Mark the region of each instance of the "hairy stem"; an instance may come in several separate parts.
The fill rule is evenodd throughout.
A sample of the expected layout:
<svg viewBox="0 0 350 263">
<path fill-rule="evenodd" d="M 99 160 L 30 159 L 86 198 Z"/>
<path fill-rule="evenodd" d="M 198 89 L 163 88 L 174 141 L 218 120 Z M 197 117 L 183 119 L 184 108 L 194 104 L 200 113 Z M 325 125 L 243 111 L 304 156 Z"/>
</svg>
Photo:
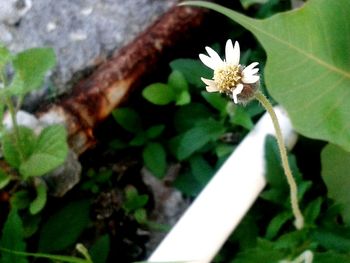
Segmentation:
<svg viewBox="0 0 350 263">
<path fill-rule="evenodd" d="M 286 148 L 279 123 L 273 107 L 267 98 L 259 91 L 255 95 L 255 97 L 263 106 L 269 114 L 272 120 L 275 131 L 282 162 L 282 164 L 290 190 L 291 207 L 295 218 L 295 225 L 297 229 L 303 228 L 304 224 L 304 220 L 303 216 L 299 207 L 297 195 L 297 186 L 291 171 L 288 160 Z"/>
</svg>

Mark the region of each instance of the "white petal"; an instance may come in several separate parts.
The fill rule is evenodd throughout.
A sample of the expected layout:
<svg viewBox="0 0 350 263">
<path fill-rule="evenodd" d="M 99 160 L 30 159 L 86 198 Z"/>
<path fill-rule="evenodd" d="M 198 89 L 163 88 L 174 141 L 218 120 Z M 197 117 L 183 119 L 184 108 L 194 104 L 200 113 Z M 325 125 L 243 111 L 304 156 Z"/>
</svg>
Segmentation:
<svg viewBox="0 0 350 263">
<path fill-rule="evenodd" d="M 245 72 L 253 70 L 253 68 L 259 64 L 258 62 L 254 62 L 250 64 L 250 65 L 243 69 L 242 73 L 245 74 Z"/>
<path fill-rule="evenodd" d="M 239 95 L 242 91 L 244 87 L 243 84 L 238 84 L 234 90 L 233 89 L 232 95 L 234 102 L 235 103 L 237 104 L 238 102 L 237 95 Z"/>
<path fill-rule="evenodd" d="M 244 75 L 242 79 L 242 82 L 249 84 L 256 83 L 258 80 L 259 82 L 260 77 L 257 75 Z"/>
<path fill-rule="evenodd" d="M 252 68 L 254 69 L 250 70 L 249 74 L 252 75 L 257 74 L 259 72 L 259 68 Z"/>
<path fill-rule="evenodd" d="M 210 79 L 201 78 L 201 79 L 205 84 L 209 86 L 210 85 L 215 85 L 215 81 L 214 81 Z"/>
<path fill-rule="evenodd" d="M 237 65 L 239 64 L 240 56 L 240 49 L 239 44 L 236 40 L 234 47 L 233 48 L 232 41 L 230 40 L 228 40 L 225 47 L 226 63 L 233 65 Z"/>
<path fill-rule="evenodd" d="M 220 90 L 216 87 L 215 81 L 209 79 L 201 78 L 201 79 L 207 86 L 206 85 L 206 90 L 209 92 L 216 92 Z"/>
<path fill-rule="evenodd" d="M 224 66 L 224 63 L 216 51 L 215 51 L 211 48 L 209 47 L 207 47 L 205 48 L 211 58 L 217 65 Z"/>
<path fill-rule="evenodd" d="M 206 86 L 207 93 L 208 92 L 218 92 L 219 91 L 216 86 L 208 85 L 210 86 Z"/>
<path fill-rule="evenodd" d="M 218 66 L 212 58 L 206 55 L 202 54 L 200 54 L 199 57 L 203 64 L 204 64 L 208 67 L 214 70 L 215 70 Z"/>
</svg>

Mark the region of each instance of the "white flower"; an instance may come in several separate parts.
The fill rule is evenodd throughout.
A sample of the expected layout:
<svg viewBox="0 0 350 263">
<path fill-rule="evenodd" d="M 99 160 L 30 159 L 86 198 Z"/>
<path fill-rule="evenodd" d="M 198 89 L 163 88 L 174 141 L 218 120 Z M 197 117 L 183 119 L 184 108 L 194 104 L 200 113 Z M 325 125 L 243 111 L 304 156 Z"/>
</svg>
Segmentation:
<svg viewBox="0 0 350 263">
<path fill-rule="evenodd" d="M 234 47 L 231 40 L 227 40 L 225 48 L 225 60 L 222 60 L 218 54 L 214 50 L 209 47 L 205 47 L 208 55 L 200 54 L 199 57 L 202 62 L 208 67 L 214 70 L 214 74 L 212 79 L 201 78 L 206 85 L 206 90 L 209 92 L 216 92 L 225 93 L 231 96 L 236 104 L 238 100 L 237 96 L 244 90 L 245 86 L 254 84 L 258 82 L 260 78 L 258 74 L 259 69 L 254 67 L 258 66 L 258 62 L 251 63 L 249 66 L 245 67 L 239 64 L 240 56 L 240 51 L 239 44 L 236 40 Z"/>
</svg>

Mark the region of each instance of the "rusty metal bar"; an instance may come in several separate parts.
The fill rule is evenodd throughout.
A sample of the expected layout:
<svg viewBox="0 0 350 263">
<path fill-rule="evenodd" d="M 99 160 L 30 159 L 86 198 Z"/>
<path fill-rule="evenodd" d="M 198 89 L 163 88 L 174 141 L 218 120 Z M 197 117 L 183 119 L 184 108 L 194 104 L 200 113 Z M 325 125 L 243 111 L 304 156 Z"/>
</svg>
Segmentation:
<svg viewBox="0 0 350 263">
<path fill-rule="evenodd" d="M 170 52 L 178 43 L 181 43 L 186 35 L 190 35 L 192 30 L 198 27 L 202 22 L 206 11 L 200 8 L 182 7 L 174 7 L 166 13 L 144 32 L 131 43 L 114 54 L 111 58 L 96 69 L 91 76 L 79 82 L 73 89 L 72 93 L 60 100 L 59 102 L 49 106 L 45 111 L 37 114 L 41 120 L 52 122 L 52 119 L 58 120 L 65 123 L 68 131 L 71 148 L 79 155 L 95 143 L 93 132 L 94 127 L 100 122 L 104 120 L 111 112 L 115 108 L 121 103 L 134 88 L 138 86 L 141 78 L 155 70 L 158 63 L 163 55 Z"/>
</svg>

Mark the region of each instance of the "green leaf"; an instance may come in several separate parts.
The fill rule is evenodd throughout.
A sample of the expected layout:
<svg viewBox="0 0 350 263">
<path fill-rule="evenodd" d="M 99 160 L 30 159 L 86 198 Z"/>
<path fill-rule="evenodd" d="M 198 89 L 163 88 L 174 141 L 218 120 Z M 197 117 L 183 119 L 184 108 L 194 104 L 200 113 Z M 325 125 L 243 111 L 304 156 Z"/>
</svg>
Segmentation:
<svg viewBox="0 0 350 263">
<path fill-rule="evenodd" d="M 303 135 L 313 138 L 322 139 L 341 146 L 350 152 L 350 130 L 348 126 L 350 117 L 350 88 L 350 51 L 349 47 L 350 39 L 350 29 L 348 15 L 350 11 L 350 1 L 346 0 L 331 1 L 327 0 L 310 0 L 301 8 L 292 11 L 279 14 L 263 20 L 258 20 L 250 18 L 231 10 L 212 3 L 199 1 L 187 2 L 188 5 L 195 5 L 213 9 L 229 17 L 253 33 L 258 39 L 267 53 L 267 63 L 265 69 L 265 82 L 270 93 L 287 111 L 292 121 L 294 128 Z"/>
<path fill-rule="evenodd" d="M 312 240 L 316 242 L 322 247 L 328 250 L 333 250 L 339 252 L 345 252 L 347 253 L 350 249 L 350 236 L 349 231 L 350 229 L 347 227 L 341 227 L 333 226 L 330 228 L 323 228 L 319 227 L 315 229 L 312 233 Z"/>
<path fill-rule="evenodd" d="M 189 161 L 190 163 L 191 172 L 196 180 L 197 180 L 199 185 L 203 188 L 208 182 L 212 177 L 214 173 L 214 170 L 202 156 L 196 155 L 192 157 L 191 157 Z"/>
<path fill-rule="evenodd" d="M 33 152 L 28 159 L 21 163 L 19 170 L 22 175 L 26 178 L 33 176 L 40 176 L 51 171 L 56 168 L 60 165 L 64 163 L 68 152 L 68 145 L 66 139 L 66 131 L 64 126 L 60 125 L 52 125 L 45 128 L 40 134 L 36 144 Z"/>
<path fill-rule="evenodd" d="M 2 144 L 4 157 L 7 162 L 14 168 L 18 168 L 23 161 L 32 153 L 35 146 L 36 141 L 36 137 L 33 131 L 27 127 L 20 126 L 18 129 L 18 135 L 19 139 L 17 138 L 17 134 L 12 130 L 4 133 L 2 140 Z"/>
<path fill-rule="evenodd" d="M 142 129 L 141 119 L 139 115 L 134 109 L 130 108 L 120 108 L 113 111 L 112 110 L 112 115 L 118 124 L 121 126 L 126 130 L 132 133 L 136 133 L 141 131 Z"/>
<path fill-rule="evenodd" d="M 211 93 L 204 91 L 202 91 L 201 94 L 204 98 L 211 106 L 217 110 L 222 114 L 226 114 L 226 108 L 229 101 L 222 96 L 222 94 L 218 93 Z"/>
<path fill-rule="evenodd" d="M 135 220 L 140 224 L 146 224 L 147 222 L 147 213 L 145 209 L 144 208 L 140 208 L 135 211 L 133 217 L 134 215 Z"/>
<path fill-rule="evenodd" d="M 23 225 L 21 219 L 18 214 L 16 209 L 12 209 L 9 214 L 2 231 L 2 236 L 0 242 L 0 247 L 5 248 L 9 250 L 20 251 L 26 251 L 26 245 L 24 241 L 24 234 Z M 9 253 L 2 253 L 0 259 L 2 263 L 28 263 L 28 260 L 24 257 Z"/>
<path fill-rule="evenodd" d="M 6 186 L 11 180 L 10 176 L 5 173 L 1 168 L 0 171 L 0 190 L 5 187 L 6 187 Z"/>
<path fill-rule="evenodd" d="M 199 194 L 202 189 L 203 185 L 202 187 L 198 182 L 198 181 L 191 172 L 187 171 L 180 173 L 177 177 L 174 183 L 174 186 L 180 191 L 184 194 L 188 196 L 195 196 Z"/>
<path fill-rule="evenodd" d="M 337 262 L 346 263 L 350 263 L 350 255 L 346 254 L 340 254 L 336 252 L 332 251 L 327 251 L 329 252 L 318 253 L 314 253 L 314 261 L 312 262 L 319 263 L 333 263 Z"/>
<path fill-rule="evenodd" d="M 6 64 L 10 62 L 12 58 L 12 56 L 9 50 L 4 46 L 0 43 L 0 72 L 1 72 L 0 74 L 2 74 L 2 72 Z"/>
<path fill-rule="evenodd" d="M 212 119 L 208 119 L 200 122 L 197 122 L 193 128 L 175 137 L 170 140 L 170 147 L 172 152 L 178 160 L 183 160 L 187 158 L 211 141 L 217 140 L 225 131 L 224 126 L 220 123 Z"/>
<path fill-rule="evenodd" d="M 322 202 L 323 202 L 323 198 L 322 197 L 318 197 L 318 198 L 309 203 L 307 207 L 305 208 L 304 212 L 304 216 L 306 224 L 311 225 L 315 225 L 315 221 L 318 217 L 320 215 Z"/>
<path fill-rule="evenodd" d="M 38 258 L 42 258 L 49 259 L 55 262 L 77 263 L 92 263 L 92 262 L 85 259 L 77 258 L 78 257 L 66 256 L 58 255 L 39 253 L 30 253 L 18 251 L 11 250 L 5 249 L 0 247 L 0 251 L 21 257 L 25 257 L 28 256 Z M 16 261 L 16 263 L 20 263 L 18 262 Z"/>
<path fill-rule="evenodd" d="M 243 127 L 248 130 L 251 130 L 254 126 L 252 119 L 245 109 L 246 108 L 240 107 L 235 107 L 233 112 L 232 113 L 230 120 L 232 124 L 239 125 Z"/>
<path fill-rule="evenodd" d="M 326 185 L 328 192 L 329 197 L 335 200 L 336 204 L 340 204 L 342 208 L 341 212 L 344 219 L 347 224 L 350 225 L 350 179 L 349 175 L 350 165 L 350 153 L 345 151 L 336 145 L 329 144 L 321 151 L 321 162 L 322 168 L 321 175 Z"/>
<path fill-rule="evenodd" d="M 146 130 L 146 132 L 148 139 L 154 139 L 161 135 L 165 128 L 165 125 L 156 125 L 154 126 L 153 126 Z"/>
<path fill-rule="evenodd" d="M 110 239 L 108 235 L 103 235 L 95 242 L 91 248 L 90 247 L 89 253 L 93 262 L 96 263 L 106 263 L 110 249 Z"/>
<path fill-rule="evenodd" d="M 188 91 L 189 87 L 187 82 L 184 76 L 180 71 L 174 70 L 169 76 L 168 80 L 168 84 L 173 90 L 176 98 L 175 99 L 176 105 L 184 105 L 189 103 L 191 99 L 190 94 Z"/>
<path fill-rule="evenodd" d="M 90 221 L 89 217 L 89 213 L 90 203 L 88 200 L 77 200 L 79 201 L 74 201 L 57 211 L 45 222 L 42 228 L 40 233 L 39 244 L 39 251 L 48 252 L 60 251 L 67 248 L 75 243 L 83 231 L 87 226 Z"/>
<path fill-rule="evenodd" d="M 175 125 L 177 131 L 182 132 L 187 130 L 193 127 L 193 124 L 209 118 L 213 115 L 212 114 L 203 104 L 197 103 L 191 103 L 191 104 L 180 107 L 176 112 L 174 118 L 174 127 Z"/>
<path fill-rule="evenodd" d="M 162 145 L 158 143 L 148 143 L 144 149 L 142 154 L 145 165 L 153 174 L 159 178 L 163 177 L 165 173 L 167 165 L 166 160 L 166 153 Z"/>
<path fill-rule="evenodd" d="M 30 193 L 26 190 L 22 190 L 15 192 L 11 197 L 10 202 L 12 206 L 12 207 L 19 210 L 27 208 L 30 205 L 31 199 Z"/>
<path fill-rule="evenodd" d="M 244 9 L 248 9 L 250 6 L 258 4 L 264 4 L 268 2 L 270 0 L 240 0 L 241 3 Z"/>
<path fill-rule="evenodd" d="M 245 251 L 238 253 L 238 254 L 232 262 L 233 263 L 252 263 L 254 262 L 265 263 L 280 262 L 278 261 L 284 258 L 284 254 L 278 250 L 273 247 L 272 243 L 269 242 L 264 240 L 259 240 L 258 243 L 257 247 L 245 250 Z"/>
<path fill-rule="evenodd" d="M 167 85 L 162 83 L 155 83 L 148 86 L 143 90 L 142 94 L 145 99 L 154 104 L 159 105 L 166 105 L 172 102 L 176 99 L 176 95 L 172 89 Z"/>
<path fill-rule="evenodd" d="M 36 192 L 37 196 L 36 197 L 31 203 L 29 207 L 29 210 L 32 215 L 34 215 L 40 212 L 44 207 L 46 203 L 47 199 L 47 190 L 46 186 L 44 182 L 41 182 L 40 184 L 36 186 Z"/>
<path fill-rule="evenodd" d="M 53 49 L 49 48 L 32 48 L 17 54 L 13 61 L 13 65 L 15 69 L 16 73 L 16 77 L 20 78 L 23 84 L 23 85 L 18 86 L 12 90 L 12 95 L 24 95 L 24 94 L 40 87 L 43 81 L 48 70 L 54 67 L 56 63 L 56 59 L 55 54 Z"/>
<path fill-rule="evenodd" d="M 189 88 L 188 84 L 184 76 L 180 71 L 175 70 L 169 75 L 168 80 L 168 85 L 172 88 L 173 88 L 175 92 L 187 91 Z"/>
<path fill-rule="evenodd" d="M 279 214 L 272 219 L 269 224 L 267 228 L 265 238 L 269 239 L 270 240 L 276 237 L 279 232 L 285 223 L 293 217 L 292 213 L 289 210 L 288 212 L 284 212 Z"/>
<path fill-rule="evenodd" d="M 142 208 L 147 204 L 149 198 L 148 195 L 142 195 L 138 194 L 138 192 L 136 188 L 132 186 L 128 186 L 125 190 L 125 200 L 122 207 L 126 213 L 127 214 L 137 210 L 137 209 Z"/>
<path fill-rule="evenodd" d="M 204 66 L 199 60 L 187 59 L 179 59 L 175 60 L 170 63 L 170 67 L 174 70 L 180 71 L 184 76 L 188 83 L 189 83 L 197 87 L 203 87 L 206 85 L 201 81 L 201 77 L 208 78 L 212 77 L 211 76 L 211 70 Z"/>
<path fill-rule="evenodd" d="M 147 141 L 148 140 L 146 132 L 142 131 L 138 133 L 137 133 L 133 139 L 129 142 L 129 145 L 134 146 L 140 146 L 144 145 Z"/>
</svg>

